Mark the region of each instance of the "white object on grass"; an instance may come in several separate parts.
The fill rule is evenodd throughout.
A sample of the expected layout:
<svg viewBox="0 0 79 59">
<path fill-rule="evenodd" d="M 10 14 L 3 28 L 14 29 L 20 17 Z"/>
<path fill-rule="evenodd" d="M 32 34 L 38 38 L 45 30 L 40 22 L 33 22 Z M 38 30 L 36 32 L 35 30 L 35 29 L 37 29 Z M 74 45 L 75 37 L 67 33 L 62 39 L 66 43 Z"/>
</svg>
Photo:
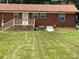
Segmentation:
<svg viewBox="0 0 79 59">
<path fill-rule="evenodd" d="M 53 32 L 54 30 L 53 26 L 47 26 L 46 29 L 48 32 Z"/>
<path fill-rule="evenodd" d="M 76 24 L 76 28 L 79 28 L 79 24 Z"/>
</svg>

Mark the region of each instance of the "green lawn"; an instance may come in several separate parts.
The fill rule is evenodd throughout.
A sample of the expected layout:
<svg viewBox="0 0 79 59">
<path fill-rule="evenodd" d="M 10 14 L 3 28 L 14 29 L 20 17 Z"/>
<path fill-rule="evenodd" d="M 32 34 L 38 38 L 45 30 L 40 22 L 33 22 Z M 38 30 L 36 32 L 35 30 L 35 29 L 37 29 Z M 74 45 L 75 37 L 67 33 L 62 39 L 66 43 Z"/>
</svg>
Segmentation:
<svg viewBox="0 0 79 59">
<path fill-rule="evenodd" d="M 79 59 L 79 30 L 73 29 L 59 28 L 61 29 L 56 29 L 56 31 L 54 32 L 40 31 L 24 32 L 1 32 L 0 35 L 0 59 Z"/>
</svg>

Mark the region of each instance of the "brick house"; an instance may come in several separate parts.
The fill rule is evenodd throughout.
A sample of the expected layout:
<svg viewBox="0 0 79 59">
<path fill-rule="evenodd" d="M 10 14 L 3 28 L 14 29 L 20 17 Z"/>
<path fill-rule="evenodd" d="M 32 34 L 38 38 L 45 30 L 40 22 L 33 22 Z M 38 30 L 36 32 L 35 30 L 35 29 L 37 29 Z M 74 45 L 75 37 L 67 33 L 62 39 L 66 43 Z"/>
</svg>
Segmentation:
<svg viewBox="0 0 79 59">
<path fill-rule="evenodd" d="M 79 12 L 77 8 L 73 5 L 54 5 L 40 4 L 0 4 L 0 29 L 3 30 L 11 29 L 17 27 L 15 28 L 19 27 L 23 27 L 26 28 L 26 29 L 30 27 L 33 28 L 37 26 L 46 26 L 44 27 L 49 26 L 53 26 L 54 24 L 58 27 L 75 27 L 76 15 L 77 12 Z"/>
</svg>

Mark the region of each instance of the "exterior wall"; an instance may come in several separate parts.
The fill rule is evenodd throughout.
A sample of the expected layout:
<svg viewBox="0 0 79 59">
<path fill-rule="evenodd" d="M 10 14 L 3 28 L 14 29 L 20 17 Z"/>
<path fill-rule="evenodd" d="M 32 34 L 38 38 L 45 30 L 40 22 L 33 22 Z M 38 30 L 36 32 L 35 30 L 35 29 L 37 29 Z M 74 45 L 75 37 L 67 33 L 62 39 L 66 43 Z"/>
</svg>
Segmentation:
<svg viewBox="0 0 79 59">
<path fill-rule="evenodd" d="M 7 22 L 13 19 L 13 13 L 4 13 L 0 13 L 0 27 L 1 25 L 1 21 L 2 19 L 6 21 L 3 22 Z M 19 15 L 18 19 L 16 19 L 16 23 L 19 24 L 23 23 L 22 22 L 22 14 L 20 12 Z M 1 15 L 3 14 L 3 16 Z"/>
<path fill-rule="evenodd" d="M 76 15 L 74 14 L 66 14 L 66 20 L 64 26 L 69 27 L 75 27 L 76 23 L 75 24 L 76 20 Z"/>
<path fill-rule="evenodd" d="M 32 13 L 29 13 L 29 25 L 31 20 L 32 21 L 33 20 L 32 15 Z"/>
<path fill-rule="evenodd" d="M 35 24 L 37 26 L 51 26 L 49 25 L 53 26 L 55 23 L 57 26 L 58 27 L 63 27 L 61 26 L 68 27 L 75 27 L 75 18 L 76 20 L 75 14 L 66 14 L 65 17 L 65 22 L 62 24 L 59 20 L 59 14 L 53 13 L 49 13 L 48 12 L 47 17 L 46 19 L 36 19 Z M 4 18 L 5 22 L 6 22 L 13 19 L 13 13 L 4 13 Z M 22 13 L 19 13 L 19 17 L 18 20 L 15 20 L 19 23 L 17 24 L 22 24 Z M 32 15 L 32 13 L 29 13 L 29 25 L 31 20 L 32 21 L 33 20 Z M 1 27 L 2 14 L 1 12 L 0 15 L 0 25 Z"/>
<path fill-rule="evenodd" d="M 4 17 L 3 15 L 3 20 L 4 18 L 5 22 L 9 21 L 13 19 L 13 14 L 11 13 L 3 13 Z"/>
<path fill-rule="evenodd" d="M 75 21 L 76 19 L 75 14 L 65 14 L 65 22 L 63 23 L 62 24 L 59 20 L 59 14 L 55 14 L 57 13 L 53 14 L 55 13 L 49 13 L 48 12 L 47 17 L 46 19 L 36 19 L 36 24 L 35 22 L 36 26 L 51 26 L 49 25 L 53 26 L 55 23 L 57 27 L 63 27 L 61 26 L 68 27 L 75 27 Z M 32 21 L 32 14 L 30 12 L 29 17 Z"/>
<path fill-rule="evenodd" d="M 11 13 L 0 13 L 0 21 L 4 19 L 5 21 L 6 22 L 13 19 L 13 14 Z"/>
<path fill-rule="evenodd" d="M 19 15 L 18 19 L 15 20 L 16 24 L 22 24 L 22 13 L 19 13 Z"/>
<path fill-rule="evenodd" d="M 13 19 L 13 14 L 11 13 L 0 13 L 0 28 L 1 26 L 1 21 L 4 20 L 6 20 L 3 22 L 6 22 L 12 19 Z"/>
</svg>

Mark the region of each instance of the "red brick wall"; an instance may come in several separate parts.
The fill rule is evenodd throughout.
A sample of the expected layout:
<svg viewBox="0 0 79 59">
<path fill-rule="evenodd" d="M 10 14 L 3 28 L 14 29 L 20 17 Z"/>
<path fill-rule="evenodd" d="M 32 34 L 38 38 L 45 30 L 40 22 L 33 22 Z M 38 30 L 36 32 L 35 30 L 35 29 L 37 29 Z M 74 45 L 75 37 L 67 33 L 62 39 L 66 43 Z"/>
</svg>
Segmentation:
<svg viewBox="0 0 79 59">
<path fill-rule="evenodd" d="M 54 13 L 56 14 L 53 13 L 49 13 L 48 12 L 47 17 L 46 19 L 36 19 L 36 26 L 41 26 L 39 25 L 47 26 L 52 25 L 52 27 L 55 23 L 58 27 L 62 27 L 62 25 L 64 25 L 66 27 L 75 27 L 75 20 L 76 18 L 74 14 L 66 14 L 65 17 L 66 15 L 65 19 L 65 23 L 63 24 L 60 22 L 59 21 L 59 14 Z M 13 20 L 13 14 L 11 13 L 4 13 L 4 19 L 7 21 L 11 20 L 12 18 Z M 30 21 L 34 18 L 32 18 L 32 13 L 29 13 L 29 19 Z M 19 20 L 22 20 L 22 14 L 20 12 Z M 0 14 L 0 21 L 2 19 L 1 12 Z M 22 23 L 22 21 L 19 22 Z"/>
<path fill-rule="evenodd" d="M 13 14 L 11 13 L 4 13 L 4 19 L 6 22 L 13 19 Z"/>
<path fill-rule="evenodd" d="M 52 27 L 55 23 L 57 26 L 58 27 L 63 27 L 61 26 L 68 27 L 75 27 L 75 18 L 76 20 L 75 14 L 66 14 L 65 17 L 65 22 L 62 24 L 59 20 L 59 14 L 55 14 L 57 13 L 53 14 L 55 13 L 49 13 L 48 12 L 47 17 L 46 19 L 36 19 L 36 26 L 42 26 L 40 25 L 47 26 L 52 25 Z M 31 20 L 32 18 L 32 14 L 30 12 L 29 17 Z"/>
<path fill-rule="evenodd" d="M 4 18 L 3 18 L 5 21 L 6 22 L 13 19 L 13 13 L 5 13 L 0 13 L 0 22 L 2 19 L 2 14 L 4 15 Z M 18 20 L 15 21 L 19 24 L 23 23 L 22 22 L 22 15 L 23 14 L 19 13 L 19 17 Z M 1 27 L 1 22 L 0 25 Z"/>
<path fill-rule="evenodd" d="M 4 19 L 5 21 L 6 22 L 12 19 L 13 19 L 13 14 L 12 13 L 0 13 L 0 27 L 1 25 L 1 20 Z M 3 14 L 3 18 L 2 19 L 2 14 Z"/>
<path fill-rule="evenodd" d="M 66 20 L 64 25 L 67 27 L 75 27 L 76 18 L 75 14 L 66 14 Z"/>
<path fill-rule="evenodd" d="M 5 13 L 0 13 L 0 22 L 2 19 L 6 20 L 4 21 L 6 22 L 13 19 L 13 14 L 11 13 Z M 3 16 L 2 18 L 2 14 L 3 14 Z"/>
<path fill-rule="evenodd" d="M 16 18 L 16 24 L 22 24 L 22 13 L 19 13 L 19 16 L 17 20 Z"/>
</svg>

